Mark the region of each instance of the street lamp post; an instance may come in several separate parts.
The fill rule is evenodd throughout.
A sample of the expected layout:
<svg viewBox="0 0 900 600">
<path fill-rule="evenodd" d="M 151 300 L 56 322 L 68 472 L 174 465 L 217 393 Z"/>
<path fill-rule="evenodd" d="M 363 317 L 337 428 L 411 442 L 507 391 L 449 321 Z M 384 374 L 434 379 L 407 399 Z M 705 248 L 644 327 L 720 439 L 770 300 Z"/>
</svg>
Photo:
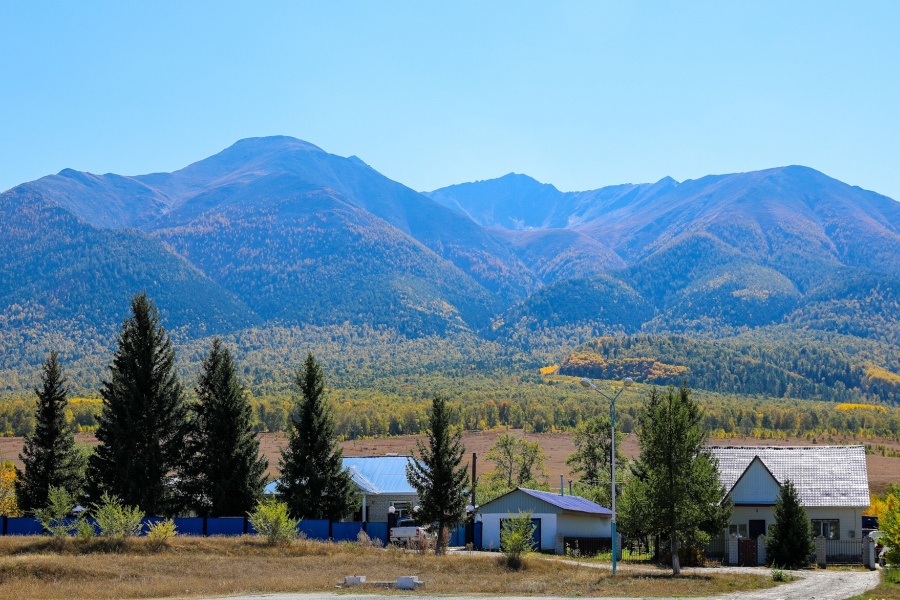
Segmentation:
<svg viewBox="0 0 900 600">
<path fill-rule="evenodd" d="M 615 574 L 617 569 L 617 539 L 616 516 L 616 490 L 615 467 L 615 404 L 616 400 L 626 387 L 630 387 L 634 382 L 630 377 L 624 379 L 622 386 L 616 394 L 611 397 L 602 391 L 588 378 L 582 378 L 580 384 L 585 387 L 589 388 L 605 397 L 611 401 L 610 411 L 611 425 L 611 448 L 610 452 L 611 470 L 611 509 L 612 513 L 611 522 L 612 569 L 612 573 Z"/>
</svg>

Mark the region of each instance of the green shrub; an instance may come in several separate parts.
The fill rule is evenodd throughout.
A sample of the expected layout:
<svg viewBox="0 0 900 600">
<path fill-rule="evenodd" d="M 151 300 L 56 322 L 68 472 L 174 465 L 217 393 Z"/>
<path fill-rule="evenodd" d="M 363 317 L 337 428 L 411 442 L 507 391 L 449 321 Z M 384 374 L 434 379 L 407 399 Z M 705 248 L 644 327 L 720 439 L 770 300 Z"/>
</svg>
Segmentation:
<svg viewBox="0 0 900 600">
<path fill-rule="evenodd" d="M 81 539 L 90 539 L 96 536 L 96 531 L 93 525 L 84 517 L 78 519 L 75 535 Z"/>
<path fill-rule="evenodd" d="M 260 536 L 264 536 L 268 544 L 286 543 L 297 538 L 297 527 L 300 520 L 291 518 L 286 504 L 273 498 L 268 498 L 257 502 L 256 508 L 248 515 L 250 523 Z"/>
<path fill-rule="evenodd" d="M 101 497 L 100 503 L 93 505 L 92 510 L 101 536 L 120 539 L 139 535 L 142 528 L 141 521 L 145 514 L 138 507 L 124 506 L 117 497 L 104 493 Z"/>
<path fill-rule="evenodd" d="M 156 522 L 149 526 L 147 534 L 150 546 L 154 549 L 159 549 L 167 545 L 168 541 L 177 535 L 177 530 L 174 521 L 170 519 Z"/>
<path fill-rule="evenodd" d="M 525 566 L 524 557 L 533 550 L 533 535 L 536 527 L 532 522 L 530 512 L 519 512 L 518 516 L 505 519 L 502 523 L 500 535 L 500 548 L 504 555 L 507 568 L 514 570 L 519 570 Z"/>
<path fill-rule="evenodd" d="M 793 577 L 790 573 L 786 571 L 781 569 L 776 568 L 772 570 L 771 577 L 772 581 L 777 582 L 785 582 L 792 581 Z"/>
<path fill-rule="evenodd" d="M 78 522 L 70 516 L 75 506 L 75 499 L 67 490 L 61 487 L 51 486 L 48 491 L 48 502 L 45 507 L 34 511 L 35 516 L 50 536 L 55 537 L 67 537 L 78 528 Z"/>
</svg>

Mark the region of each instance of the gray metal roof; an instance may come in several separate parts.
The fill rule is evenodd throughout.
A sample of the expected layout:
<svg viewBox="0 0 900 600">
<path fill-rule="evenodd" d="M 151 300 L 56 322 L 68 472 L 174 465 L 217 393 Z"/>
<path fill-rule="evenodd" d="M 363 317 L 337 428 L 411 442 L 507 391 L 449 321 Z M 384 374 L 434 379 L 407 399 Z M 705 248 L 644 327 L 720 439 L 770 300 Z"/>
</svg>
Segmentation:
<svg viewBox="0 0 900 600">
<path fill-rule="evenodd" d="M 802 504 L 807 507 L 868 507 L 870 500 L 864 446 L 804 446 L 736 447 L 710 446 L 709 450 L 718 461 L 720 480 L 729 493 L 756 456 L 759 458 L 780 485 L 789 478 L 797 488 Z"/>
</svg>

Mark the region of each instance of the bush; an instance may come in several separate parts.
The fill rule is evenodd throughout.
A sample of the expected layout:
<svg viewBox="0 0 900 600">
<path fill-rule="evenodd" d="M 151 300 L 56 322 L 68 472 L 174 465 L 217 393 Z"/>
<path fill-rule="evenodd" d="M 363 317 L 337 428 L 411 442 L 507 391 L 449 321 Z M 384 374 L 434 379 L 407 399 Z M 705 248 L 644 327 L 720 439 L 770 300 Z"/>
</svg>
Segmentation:
<svg viewBox="0 0 900 600">
<path fill-rule="evenodd" d="M 46 507 L 34 511 L 35 516 L 50 536 L 55 537 L 67 537 L 78 528 L 78 522 L 70 516 L 75 506 L 75 499 L 65 488 L 52 486 L 48 489 L 48 502 Z"/>
<path fill-rule="evenodd" d="M 792 581 L 793 577 L 790 572 L 780 569 L 772 569 L 771 577 L 772 581 L 777 582 L 785 582 Z"/>
<path fill-rule="evenodd" d="M 124 506 L 117 497 L 104 493 L 101 497 L 100 503 L 92 506 L 92 510 L 101 536 L 121 539 L 139 535 L 142 528 L 141 521 L 145 515 L 138 507 Z"/>
<path fill-rule="evenodd" d="M 258 534 L 264 536 L 267 542 L 272 545 L 291 541 L 297 537 L 297 527 L 300 521 L 299 519 L 293 519 L 289 516 L 287 505 L 271 497 L 257 502 L 255 510 L 248 514 L 249 521 Z"/>
<path fill-rule="evenodd" d="M 500 537 L 500 548 L 504 555 L 507 568 L 514 570 L 518 570 L 524 567 L 524 556 L 533 550 L 533 535 L 536 527 L 532 522 L 530 512 L 521 512 L 515 517 L 511 516 L 502 522 Z"/>
<path fill-rule="evenodd" d="M 370 538 L 366 532 L 361 530 L 357 536 L 357 540 L 358 544 L 362 547 L 367 547 L 382 548 L 383 544 L 381 540 L 377 538 Z"/>
<path fill-rule="evenodd" d="M 151 548 L 157 550 L 167 545 L 168 541 L 177 535 L 175 523 L 172 519 L 165 520 L 156 522 L 149 526 L 147 535 Z"/>
<path fill-rule="evenodd" d="M 92 523 L 90 523 L 86 518 L 80 518 L 77 523 L 77 527 L 74 534 L 80 539 L 90 539 L 96 536 L 96 531 Z"/>
</svg>

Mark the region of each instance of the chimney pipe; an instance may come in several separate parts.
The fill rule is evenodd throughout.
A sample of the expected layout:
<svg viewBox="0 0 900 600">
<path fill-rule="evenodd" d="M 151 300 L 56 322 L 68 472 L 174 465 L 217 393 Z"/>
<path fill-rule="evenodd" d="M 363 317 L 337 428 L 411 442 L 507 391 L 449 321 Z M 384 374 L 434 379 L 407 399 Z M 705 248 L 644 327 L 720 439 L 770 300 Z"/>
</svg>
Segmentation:
<svg viewBox="0 0 900 600">
<path fill-rule="evenodd" d="M 564 477 L 561 473 L 560 476 L 560 495 L 564 497 Z"/>
</svg>

